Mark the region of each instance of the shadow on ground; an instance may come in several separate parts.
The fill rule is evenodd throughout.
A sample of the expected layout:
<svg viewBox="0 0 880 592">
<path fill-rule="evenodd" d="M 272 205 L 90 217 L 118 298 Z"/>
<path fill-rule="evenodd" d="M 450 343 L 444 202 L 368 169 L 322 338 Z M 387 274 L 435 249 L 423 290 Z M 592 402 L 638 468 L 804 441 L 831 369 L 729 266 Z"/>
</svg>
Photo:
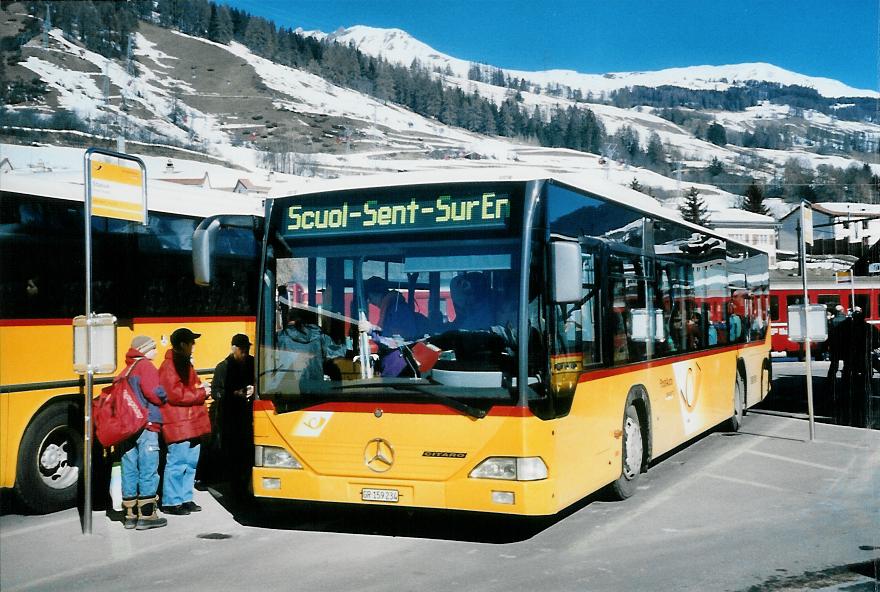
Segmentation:
<svg viewBox="0 0 880 592">
<path fill-rule="evenodd" d="M 752 408 L 758 411 L 765 411 L 807 416 L 808 412 L 806 381 L 804 375 L 782 375 L 773 377 L 773 387 L 769 396 L 763 401 Z M 841 417 L 840 410 L 834 407 L 831 382 L 824 376 L 813 375 L 812 380 L 814 414 L 816 422 L 849 426 L 849 421 Z M 874 429 L 880 429 L 880 377 L 873 377 L 872 382 L 873 395 L 870 400 L 868 426 Z M 842 388 L 843 382 L 838 378 L 835 388 Z"/>
<path fill-rule="evenodd" d="M 228 485 L 222 483 L 208 488 L 217 501 L 226 508 L 237 522 L 243 525 L 262 528 L 418 538 L 503 544 L 527 540 L 595 501 L 602 499 L 599 494 L 589 496 L 556 516 L 548 517 L 522 517 L 473 512 L 421 509 L 385 506 L 355 506 L 339 504 L 245 498 L 237 499 L 231 496 Z"/>
</svg>

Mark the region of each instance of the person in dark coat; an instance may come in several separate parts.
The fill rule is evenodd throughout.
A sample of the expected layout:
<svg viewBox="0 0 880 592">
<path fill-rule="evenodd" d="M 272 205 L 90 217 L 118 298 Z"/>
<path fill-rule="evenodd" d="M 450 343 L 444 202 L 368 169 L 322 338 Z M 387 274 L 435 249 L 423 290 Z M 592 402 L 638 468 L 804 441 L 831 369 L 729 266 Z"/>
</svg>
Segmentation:
<svg viewBox="0 0 880 592">
<path fill-rule="evenodd" d="M 406 340 L 414 340 L 424 336 L 427 319 L 415 311 L 412 303 L 408 302 L 400 292 L 392 288 L 392 284 L 376 275 L 364 280 L 364 291 L 368 301 L 379 309 L 379 325 L 382 335 L 386 337 L 400 336 Z"/>
<path fill-rule="evenodd" d="M 828 330 L 828 348 L 830 363 L 828 375 L 829 380 L 835 378 L 838 371 L 839 363 L 841 359 L 841 352 L 842 348 L 841 337 L 842 330 L 841 326 L 846 319 L 846 317 L 843 306 L 839 304 L 835 306 L 835 312 L 829 323 Z"/>
<path fill-rule="evenodd" d="M 826 384 L 826 397 L 824 403 L 826 407 L 823 411 L 838 421 L 842 410 L 841 405 L 842 389 L 845 385 L 838 381 L 837 376 L 839 368 L 846 356 L 845 334 L 849 331 L 850 321 L 846 315 L 844 307 L 838 303 L 835 307 L 834 314 L 828 322 L 827 351 L 829 356 L 829 367 Z M 844 378 L 846 378 L 844 368 Z"/>
<path fill-rule="evenodd" d="M 247 494 L 253 460 L 253 436 L 252 401 L 255 377 L 255 361 L 253 356 L 249 354 L 251 343 L 245 334 L 236 334 L 231 340 L 231 353 L 215 367 L 212 385 L 212 395 L 217 408 L 214 437 L 219 439 L 220 445 L 219 449 L 224 469 L 224 475 L 230 482 L 235 494 Z"/>
<path fill-rule="evenodd" d="M 856 427 L 865 427 L 867 418 L 867 408 L 871 393 L 871 380 L 872 370 L 871 357 L 873 348 L 872 329 L 866 321 L 864 313 L 860 308 L 856 307 L 853 312 L 849 326 L 848 337 L 846 344 L 846 350 L 847 354 L 844 371 L 848 379 L 848 387 L 841 398 L 842 414 L 841 418 L 844 425 L 850 425 Z"/>
</svg>

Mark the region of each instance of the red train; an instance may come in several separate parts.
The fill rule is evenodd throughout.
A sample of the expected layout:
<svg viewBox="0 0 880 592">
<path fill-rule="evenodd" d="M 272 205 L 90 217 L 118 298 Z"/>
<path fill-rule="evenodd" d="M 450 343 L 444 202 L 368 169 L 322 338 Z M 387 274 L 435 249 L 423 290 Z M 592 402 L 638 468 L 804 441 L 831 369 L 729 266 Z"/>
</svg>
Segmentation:
<svg viewBox="0 0 880 592">
<path fill-rule="evenodd" d="M 858 306 L 864 311 L 868 322 L 874 325 L 880 325 L 880 281 L 876 277 L 855 277 L 852 285 L 848 283 L 837 283 L 832 279 L 808 280 L 809 304 L 825 304 L 829 311 L 833 311 L 836 305 L 841 304 L 849 311 Z M 788 339 L 788 317 L 787 312 L 788 306 L 802 304 L 804 296 L 801 277 L 780 277 L 775 272 L 771 279 L 770 302 L 771 332 L 771 350 L 779 356 L 781 351 L 788 356 L 803 357 L 803 344 L 793 342 Z M 821 343 L 811 343 L 814 357 L 824 352 L 825 345 Z"/>
</svg>

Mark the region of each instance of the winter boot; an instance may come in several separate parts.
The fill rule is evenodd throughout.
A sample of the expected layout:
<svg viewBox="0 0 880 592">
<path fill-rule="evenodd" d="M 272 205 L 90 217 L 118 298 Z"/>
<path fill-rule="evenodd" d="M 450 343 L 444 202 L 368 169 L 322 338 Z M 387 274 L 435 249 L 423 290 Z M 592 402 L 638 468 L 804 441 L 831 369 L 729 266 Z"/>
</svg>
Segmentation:
<svg viewBox="0 0 880 592">
<path fill-rule="evenodd" d="M 124 529 L 134 529 L 136 526 L 138 521 L 138 517 L 135 510 L 137 503 L 137 498 L 126 499 L 128 498 L 122 500 L 122 505 L 125 512 L 124 519 Z"/>
<path fill-rule="evenodd" d="M 136 530 L 144 530 L 167 526 L 167 520 L 158 516 L 158 500 L 157 496 L 146 498 L 139 498 L 137 502 L 139 517 L 136 524 Z"/>
</svg>

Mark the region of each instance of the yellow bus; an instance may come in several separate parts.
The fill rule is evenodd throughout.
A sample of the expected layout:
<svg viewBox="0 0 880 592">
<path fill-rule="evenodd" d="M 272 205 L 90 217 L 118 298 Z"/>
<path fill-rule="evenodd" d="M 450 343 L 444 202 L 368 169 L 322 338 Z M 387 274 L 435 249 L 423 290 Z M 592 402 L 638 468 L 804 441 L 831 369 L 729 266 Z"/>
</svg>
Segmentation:
<svg viewBox="0 0 880 592">
<path fill-rule="evenodd" d="M 337 181 L 267 203 L 256 342 L 259 378 L 253 418 L 255 455 L 252 484 L 255 497 L 477 511 L 521 515 L 551 515 L 601 488 L 620 500 L 634 494 L 639 477 L 655 458 L 719 424 L 738 430 L 747 408 L 763 399 L 769 390 L 768 255 L 684 221 L 646 195 L 584 175 L 560 176 L 507 169 L 481 172 L 401 174 L 386 178 Z M 200 260 L 196 281 L 207 280 L 209 260 Z M 210 238 L 205 227 L 195 242 Z"/>
<path fill-rule="evenodd" d="M 0 198 L 0 487 L 13 489 L 27 510 L 40 513 L 58 510 L 76 503 L 82 465 L 84 381 L 73 372 L 72 317 L 85 313 L 83 188 L 82 173 L 4 173 Z M 251 214 L 259 221 L 263 210 L 262 200 L 215 191 L 182 188 L 163 189 L 151 181 L 149 189 L 150 210 L 148 225 L 97 217 L 93 217 L 93 303 L 95 312 L 113 314 L 118 318 L 117 343 L 119 369 L 133 335 L 150 334 L 161 346 L 167 346 L 170 332 L 182 325 L 202 334 L 196 353 L 196 368 L 203 373 L 213 372 L 213 366 L 228 354 L 230 337 L 239 331 L 254 335 L 257 254 L 253 233 L 233 228 L 218 235 L 218 273 L 224 281 L 212 288 L 197 288 L 192 278 L 192 234 L 196 225 L 210 213 Z M 95 395 L 113 376 L 97 377 Z"/>
</svg>

